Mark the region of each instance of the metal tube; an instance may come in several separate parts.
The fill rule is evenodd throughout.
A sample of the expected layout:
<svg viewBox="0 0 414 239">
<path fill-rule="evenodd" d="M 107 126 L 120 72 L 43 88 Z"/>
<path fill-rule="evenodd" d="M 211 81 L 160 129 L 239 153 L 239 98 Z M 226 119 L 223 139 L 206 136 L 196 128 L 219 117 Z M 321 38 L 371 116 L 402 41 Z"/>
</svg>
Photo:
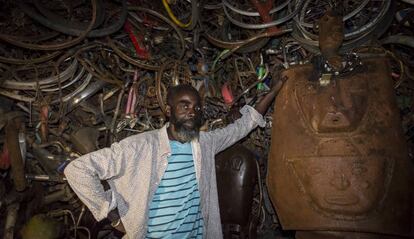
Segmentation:
<svg viewBox="0 0 414 239">
<path fill-rule="evenodd" d="M 17 191 L 21 191 L 25 190 L 26 186 L 26 180 L 24 174 L 24 165 L 20 148 L 19 137 L 19 131 L 21 123 L 19 118 L 9 120 L 6 126 L 6 143 L 8 147 L 11 163 L 11 168 L 13 180 L 14 185 Z"/>
<path fill-rule="evenodd" d="M 14 237 L 14 230 L 17 219 L 19 209 L 20 205 L 19 203 L 15 203 L 10 205 L 7 207 L 7 214 L 6 221 L 4 229 L 4 234 L 3 239 L 13 239 Z"/>
</svg>

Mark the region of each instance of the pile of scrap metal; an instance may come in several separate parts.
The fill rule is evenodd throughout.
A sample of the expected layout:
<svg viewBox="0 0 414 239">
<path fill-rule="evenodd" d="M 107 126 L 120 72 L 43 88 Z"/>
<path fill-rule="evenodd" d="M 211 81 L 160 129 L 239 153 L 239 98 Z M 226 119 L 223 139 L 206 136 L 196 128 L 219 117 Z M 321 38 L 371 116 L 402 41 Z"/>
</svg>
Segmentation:
<svg viewBox="0 0 414 239">
<path fill-rule="evenodd" d="M 266 127 L 255 130 L 242 143 L 244 149 L 223 157 L 230 158 L 248 150 L 228 166 L 218 164 L 218 172 L 224 180 L 219 187 L 221 205 L 229 205 L 223 193 L 236 194 L 228 198 L 240 198 L 239 207 L 222 213 L 223 222 L 237 226 L 225 229 L 226 237 L 232 238 L 232 230 L 244 237 L 253 238 L 267 229 L 278 230 L 282 228 L 301 231 L 297 238 L 317 238 L 321 235 L 302 233 L 308 230 L 353 230 L 357 232 L 375 232 L 376 227 L 362 226 L 353 229 L 329 226 L 340 220 L 353 224 L 359 218 L 356 212 L 304 203 L 290 204 L 290 196 L 301 198 L 300 192 L 278 191 L 289 177 L 278 170 L 292 166 L 302 189 L 307 186 L 301 184 L 303 164 L 299 159 L 306 154 L 295 154 L 281 167 L 276 159 L 290 152 L 290 146 L 304 147 L 313 143 L 299 135 L 305 130 L 289 107 L 303 112 L 317 133 L 354 132 L 369 107 L 373 107 L 370 84 L 355 80 L 373 64 L 381 65 L 381 79 L 370 78 L 379 84 L 378 94 L 382 92 L 393 99 L 395 93 L 397 102 L 391 110 L 378 115 L 384 119 L 372 127 L 387 127 L 387 117 L 401 117 L 403 140 L 394 141 L 408 146 L 412 164 L 414 156 L 414 8 L 412 1 L 373 0 L 339 1 L 286 0 L 282 1 L 258 0 L 243 1 L 229 0 L 214 1 L 140 0 L 93 0 L 89 1 L 51 0 L 16 1 L 0 0 L 0 233 L 4 239 L 19 238 L 121 238 L 106 221 L 96 222 L 65 181 L 63 169 L 71 161 L 82 155 L 107 146 L 128 136 L 161 127 L 166 122 L 165 107 L 167 88 L 180 84 L 191 84 L 199 91 L 204 101 L 205 130 L 213 130 L 231 123 L 238 108 L 246 104 L 253 105 L 271 86 L 272 79 L 283 77 L 296 78 L 286 85 L 274 108 L 265 115 Z M 226 174 L 231 168 L 239 170 L 243 158 L 255 158 L 247 164 L 255 173 L 245 173 L 240 191 L 230 192 L 220 187 L 234 181 L 240 174 Z M 330 9 L 341 20 L 325 24 L 319 20 Z M 343 87 L 359 97 L 357 102 L 343 94 L 339 87 Z M 300 90 L 299 108 L 281 97 L 297 97 Z M 313 151 L 308 154 L 310 165 L 320 156 Z M 299 214 L 299 221 L 290 210 L 304 210 L 305 216 Z M 380 232 L 394 234 L 391 225 Z M 355 84 L 339 83 L 344 79 L 354 79 Z M 271 140 L 271 134 L 279 134 L 288 136 Z M 274 207 L 283 215 L 279 224 Z M 316 101 L 313 108 L 303 106 Z M 375 58 L 387 59 L 372 64 Z M 333 102 L 338 97 L 349 101 Z M 348 147 L 345 139 L 341 147 Z M 319 216 L 325 219 L 311 221 Z M 395 173 L 387 171 L 386 177 Z"/>
</svg>

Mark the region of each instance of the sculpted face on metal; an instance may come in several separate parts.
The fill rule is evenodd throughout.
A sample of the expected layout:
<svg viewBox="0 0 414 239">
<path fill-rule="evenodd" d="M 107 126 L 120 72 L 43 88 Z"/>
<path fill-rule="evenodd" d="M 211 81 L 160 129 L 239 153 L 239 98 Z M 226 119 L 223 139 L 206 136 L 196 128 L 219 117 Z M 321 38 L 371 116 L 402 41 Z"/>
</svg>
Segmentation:
<svg viewBox="0 0 414 239">
<path fill-rule="evenodd" d="M 267 179 L 269 192 L 272 202 L 276 206 L 281 224 L 288 230 L 296 230 L 298 238 L 313 239 L 340 238 L 362 238 L 379 239 L 383 235 L 402 235 L 413 239 L 413 178 L 412 165 L 409 160 L 399 119 L 387 63 L 384 59 L 364 60 L 364 71 L 333 80 L 329 85 L 318 85 L 319 82 L 310 81 L 309 76 L 315 68 L 311 65 L 304 65 L 286 70 L 283 75 L 289 78 L 275 101 L 275 111 L 273 115 L 272 136 L 272 144 L 269 158 Z M 330 232 L 336 232 L 334 237 Z"/>
<path fill-rule="evenodd" d="M 386 175 L 391 172 L 392 160 L 386 160 L 383 155 L 362 153 L 358 148 L 354 131 L 360 126 L 366 112 L 367 104 L 367 99 L 364 94 L 368 91 L 366 81 L 355 78 L 349 78 L 345 80 L 339 80 L 328 86 L 314 89 L 308 85 L 298 88 L 296 94 L 296 103 L 301 110 L 300 115 L 301 119 L 309 128 L 314 135 L 320 139 L 316 146 L 316 151 L 314 155 L 304 155 L 287 159 L 302 191 L 306 195 L 311 207 L 326 216 L 348 220 L 352 220 L 365 217 L 380 207 L 387 190 L 389 179 Z"/>
<path fill-rule="evenodd" d="M 300 187 L 307 197 L 309 202 L 314 209 L 325 215 L 345 219 L 353 219 L 364 216 L 372 212 L 380 206 L 387 189 L 387 185 L 389 180 L 386 174 L 389 166 L 384 158 L 364 158 L 349 156 L 327 156 L 323 157 L 315 157 L 293 158 L 288 160 Z"/>
<path fill-rule="evenodd" d="M 333 81 L 330 85 L 323 87 L 317 85 L 319 84 L 312 82 L 307 82 L 306 84 L 300 85 L 295 89 L 295 100 L 298 106 L 301 110 L 301 116 L 306 124 L 308 124 L 315 132 L 322 133 L 348 132 L 353 131 L 360 125 L 367 108 L 367 99 L 366 94 L 369 91 L 367 81 L 351 77 L 345 80 Z"/>
</svg>

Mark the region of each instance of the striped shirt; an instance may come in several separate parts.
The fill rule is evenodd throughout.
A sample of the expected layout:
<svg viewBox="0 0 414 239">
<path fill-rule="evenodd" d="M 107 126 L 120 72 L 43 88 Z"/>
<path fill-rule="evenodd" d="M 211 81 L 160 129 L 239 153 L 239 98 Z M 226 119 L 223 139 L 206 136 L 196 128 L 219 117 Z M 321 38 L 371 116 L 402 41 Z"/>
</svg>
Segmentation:
<svg viewBox="0 0 414 239">
<path fill-rule="evenodd" d="M 148 226 L 146 238 L 192 238 L 201 239 L 203 232 L 203 220 L 200 205 L 200 195 L 197 182 L 192 152 L 192 148 L 190 143 L 181 143 L 177 141 L 170 141 L 171 155 L 168 159 L 168 165 L 160 183 L 156 191 L 150 204 Z"/>
</svg>

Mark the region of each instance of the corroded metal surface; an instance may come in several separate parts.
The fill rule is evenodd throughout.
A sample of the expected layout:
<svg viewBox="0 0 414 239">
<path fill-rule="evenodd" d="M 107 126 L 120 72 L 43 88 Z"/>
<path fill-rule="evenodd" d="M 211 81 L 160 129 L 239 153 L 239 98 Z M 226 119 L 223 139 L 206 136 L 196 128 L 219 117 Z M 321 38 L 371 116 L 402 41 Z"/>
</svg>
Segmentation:
<svg viewBox="0 0 414 239">
<path fill-rule="evenodd" d="M 327 59 L 331 66 L 338 70 L 341 68 L 341 58 L 338 54 L 338 51 L 343 42 L 344 38 L 343 30 L 342 17 L 335 13 L 331 10 L 329 10 L 319 19 L 318 23 L 319 29 L 319 47 L 322 55 Z"/>
<path fill-rule="evenodd" d="M 23 160 L 19 140 L 19 132 L 22 126 L 22 118 L 15 118 L 9 120 L 6 126 L 6 133 L 5 140 L 8 147 L 8 155 L 12 168 L 12 175 L 14 184 L 16 191 L 24 191 L 27 186 L 27 182 L 25 178 L 24 169 L 24 158 Z"/>
<path fill-rule="evenodd" d="M 289 78 L 277 98 L 273 118 L 272 139 L 267 181 L 271 198 L 275 206 L 284 229 L 303 231 L 336 231 L 335 237 L 313 236 L 301 238 L 354 238 L 345 236 L 349 232 L 379 233 L 398 236 L 413 236 L 413 166 L 409 161 L 400 121 L 388 65 L 384 58 L 364 60 L 364 71 L 333 81 L 324 87 L 308 80 L 312 70 L 312 65 L 304 65 L 290 68 L 282 74 Z M 364 238 L 380 238 L 374 234 L 364 234 Z"/>
</svg>

